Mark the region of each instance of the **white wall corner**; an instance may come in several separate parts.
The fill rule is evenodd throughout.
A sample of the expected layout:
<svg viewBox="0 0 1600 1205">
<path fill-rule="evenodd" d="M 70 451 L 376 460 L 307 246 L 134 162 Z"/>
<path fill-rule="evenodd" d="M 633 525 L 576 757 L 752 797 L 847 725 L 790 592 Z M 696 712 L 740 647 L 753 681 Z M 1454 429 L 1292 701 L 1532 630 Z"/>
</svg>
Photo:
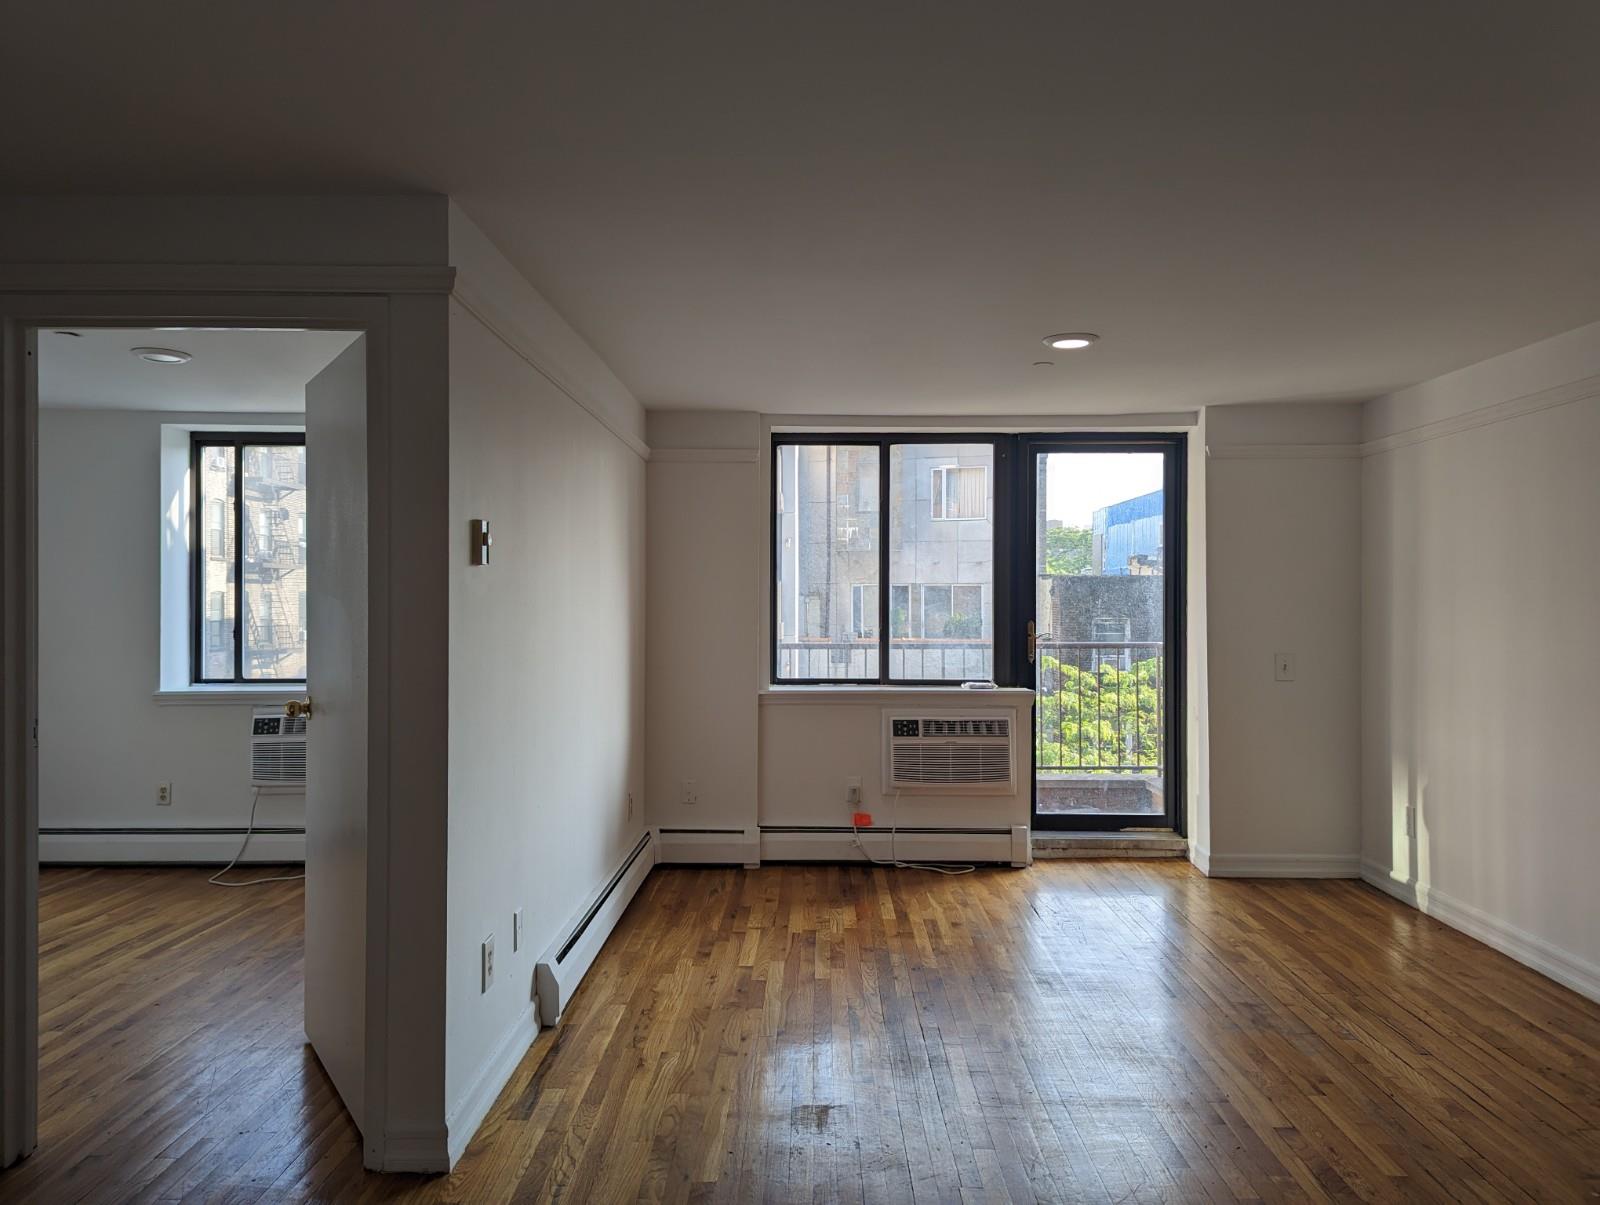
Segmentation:
<svg viewBox="0 0 1600 1205">
<path fill-rule="evenodd" d="M 1600 966 L 1489 914 L 1480 909 L 1406 877 L 1372 860 L 1360 861 L 1360 877 L 1369 884 L 1430 917 L 1481 942 L 1591 1000 L 1600 1002 Z"/>
<path fill-rule="evenodd" d="M 1211 855 L 1209 850 L 1192 841 L 1189 846 L 1189 859 L 1192 865 L 1204 875 L 1210 877 L 1212 873 L 1211 868 Z"/>
</svg>

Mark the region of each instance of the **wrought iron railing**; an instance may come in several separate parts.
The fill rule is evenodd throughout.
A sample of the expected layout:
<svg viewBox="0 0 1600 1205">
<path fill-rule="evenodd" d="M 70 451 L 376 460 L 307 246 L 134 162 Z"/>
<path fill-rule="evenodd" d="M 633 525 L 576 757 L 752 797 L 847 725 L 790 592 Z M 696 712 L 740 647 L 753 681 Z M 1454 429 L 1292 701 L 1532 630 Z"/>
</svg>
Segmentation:
<svg viewBox="0 0 1600 1205">
<path fill-rule="evenodd" d="M 894 680 L 970 681 L 993 678 L 993 649 L 991 641 L 971 639 L 894 639 L 890 643 L 889 677 Z M 779 642 L 777 678 L 826 680 L 877 679 L 879 646 L 875 637 L 863 640 Z"/>
<path fill-rule="evenodd" d="M 1161 774 L 1164 768 L 1165 722 L 1164 645 L 1160 642 L 1040 641 L 1037 647 L 1035 749 L 1036 765 L 1041 772 Z"/>
</svg>

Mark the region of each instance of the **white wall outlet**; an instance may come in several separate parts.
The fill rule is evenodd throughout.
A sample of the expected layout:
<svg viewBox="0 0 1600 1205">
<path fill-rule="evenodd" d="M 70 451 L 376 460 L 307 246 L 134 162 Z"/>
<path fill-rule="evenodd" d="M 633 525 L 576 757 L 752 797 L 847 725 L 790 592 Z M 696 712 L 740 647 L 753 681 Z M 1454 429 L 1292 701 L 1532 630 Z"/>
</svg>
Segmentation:
<svg viewBox="0 0 1600 1205">
<path fill-rule="evenodd" d="M 1295 680 L 1296 668 L 1295 656 L 1291 653 L 1275 653 L 1274 658 L 1274 677 L 1277 682 L 1291 682 Z"/>
<path fill-rule="evenodd" d="M 1414 805 L 1407 805 L 1404 810 L 1405 835 L 1408 837 L 1416 837 L 1416 809 Z"/>
<path fill-rule="evenodd" d="M 852 805 L 859 805 L 862 797 L 862 780 L 858 777 L 851 777 L 846 780 L 845 802 Z"/>
<path fill-rule="evenodd" d="M 482 944 L 481 993 L 486 993 L 492 985 L 494 976 L 494 936 L 492 934 L 485 938 Z"/>
<path fill-rule="evenodd" d="M 157 784 L 156 793 L 156 802 L 158 806 L 170 806 L 172 802 L 172 784 L 168 782 Z"/>
<path fill-rule="evenodd" d="M 681 803 L 688 805 L 698 804 L 699 798 L 696 780 L 684 779 L 682 783 Z"/>
<path fill-rule="evenodd" d="M 632 793 L 628 792 L 626 798 L 626 818 L 630 820 L 633 818 L 634 810 L 634 799 Z"/>
<path fill-rule="evenodd" d="M 513 914 L 513 951 L 517 952 L 521 949 L 523 933 L 523 909 L 519 907 Z"/>
</svg>

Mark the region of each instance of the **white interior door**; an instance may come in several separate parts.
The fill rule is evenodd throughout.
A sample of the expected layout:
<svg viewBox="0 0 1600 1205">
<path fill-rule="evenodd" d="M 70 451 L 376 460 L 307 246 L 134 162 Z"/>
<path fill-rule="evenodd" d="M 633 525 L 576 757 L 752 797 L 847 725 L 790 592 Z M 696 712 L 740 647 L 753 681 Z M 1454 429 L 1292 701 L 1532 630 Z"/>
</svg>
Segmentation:
<svg viewBox="0 0 1600 1205">
<path fill-rule="evenodd" d="M 368 672 L 368 521 L 366 453 L 366 338 L 358 339 L 306 386 L 307 474 L 307 689 L 314 708 L 308 727 L 308 774 L 306 800 L 305 1028 L 307 1036 L 359 1129 L 364 1127 L 366 935 Z"/>
</svg>

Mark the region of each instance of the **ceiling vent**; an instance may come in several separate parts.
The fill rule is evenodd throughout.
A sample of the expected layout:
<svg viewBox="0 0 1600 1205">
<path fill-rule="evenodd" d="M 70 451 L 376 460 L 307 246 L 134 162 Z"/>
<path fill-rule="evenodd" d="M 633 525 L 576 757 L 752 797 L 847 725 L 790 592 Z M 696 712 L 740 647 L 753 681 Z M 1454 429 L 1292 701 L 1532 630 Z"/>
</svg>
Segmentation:
<svg viewBox="0 0 1600 1205">
<path fill-rule="evenodd" d="M 971 795 L 1014 794 L 1012 730 L 1014 717 L 1008 712 L 983 712 L 918 715 L 884 712 L 884 781 L 889 791 L 911 794 L 948 794 Z"/>
<path fill-rule="evenodd" d="M 303 715 L 294 717 L 285 716 L 280 709 L 254 709 L 251 721 L 251 786 L 262 791 L 304 792 L 307 772 L 307 717 Z"/>
</svg>

